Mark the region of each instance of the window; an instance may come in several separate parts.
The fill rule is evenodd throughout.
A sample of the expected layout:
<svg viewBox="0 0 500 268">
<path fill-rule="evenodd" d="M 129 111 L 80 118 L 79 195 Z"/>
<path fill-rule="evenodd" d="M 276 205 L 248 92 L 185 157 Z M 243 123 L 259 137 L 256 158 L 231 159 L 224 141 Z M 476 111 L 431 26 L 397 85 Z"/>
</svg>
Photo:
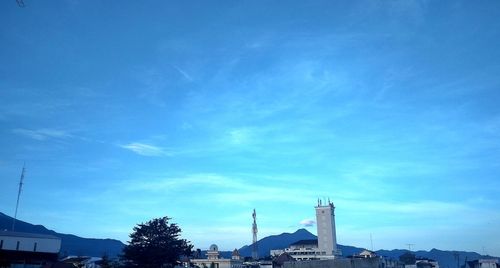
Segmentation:
<svg viewBox="0 0 500 268">
<path fill-rule="evenodd" d="M 3 240 L 0 240 L 0 249 L 4 248 L 3 247 Z"/>
<path fill-rule="evenodd" d="M 37 248 L 37 242 L 34 243 L 34 247 L 33 251 L 36 252 Z"/>
<path fill-rule="evenodd" d="M 19 250 L 20 242 L 21 241 L 17 241 L 16 248 L 16 250 Z"/>
</svg>

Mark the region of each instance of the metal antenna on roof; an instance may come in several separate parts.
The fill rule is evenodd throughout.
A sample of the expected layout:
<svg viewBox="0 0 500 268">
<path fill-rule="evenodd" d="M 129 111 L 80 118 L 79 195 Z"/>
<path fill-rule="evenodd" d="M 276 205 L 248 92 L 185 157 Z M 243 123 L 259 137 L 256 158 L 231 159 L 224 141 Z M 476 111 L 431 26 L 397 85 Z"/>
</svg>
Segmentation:
<svg viewBox="0 0 500 268">
<path fill-rule="evenodd" d="M 253 235 L 252 252 L 252 257 L 254 261 L 257 261 L 258 257 L 258 247 L 257 232 L 258 232 L 256 220 L 256 212 L 254 208 L 252 215 L 253 219 L 252 230 Z"/>
<path fill-rule="evenodd" d="M 20 197 L 22 189 L 23 182 L 25 171 L 25 164 L 24 162 L 20 179 L 18 192 L 16 206 L 15 212 L 13 220 L 12 229 L 12 231 L 15 231 L 15 224 L 16 222 L 18 209 Z"/>
<path fill-rule="evenodd" d="M 371 248 L 372 253 L 374 249 L 373 248 L 373 244 L 372 233 L 370 233 L 370 236 Z"/>
</svg>

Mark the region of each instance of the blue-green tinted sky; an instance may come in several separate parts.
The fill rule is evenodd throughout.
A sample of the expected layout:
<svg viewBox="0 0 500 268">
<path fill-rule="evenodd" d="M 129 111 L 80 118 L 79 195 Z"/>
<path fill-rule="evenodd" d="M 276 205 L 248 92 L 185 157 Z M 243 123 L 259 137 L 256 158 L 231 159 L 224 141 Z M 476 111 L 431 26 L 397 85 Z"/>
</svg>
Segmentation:
<svg viewBox="0 0 500 268">
<path fill-rule="evenodd" d="M 13 216 L 18 180 L 24 160 L 28 168 L 18 218 L 63 232 L 89 237 L 110 237 L 125 241 L 134 224 L 167 214 L 183 228 L 183 236 L 202 249 L 215 242 L 225 251 L 251 242 L 251 210 L 256 207 L 260 237 L 296 230 L 313 217 L 317 197 L 330 197 L 336 204 L 338 242 L 368 248 L 372 234 L 375 249 L 403 248 L 411 242 L 415 249 L 460 249 L 500 255 L 500 199 L 500 1 L 68 1 L 25 1 L 26 8 L 19 8 L 14 0 L 0 2 L 0 211 Z"/>
</svg>

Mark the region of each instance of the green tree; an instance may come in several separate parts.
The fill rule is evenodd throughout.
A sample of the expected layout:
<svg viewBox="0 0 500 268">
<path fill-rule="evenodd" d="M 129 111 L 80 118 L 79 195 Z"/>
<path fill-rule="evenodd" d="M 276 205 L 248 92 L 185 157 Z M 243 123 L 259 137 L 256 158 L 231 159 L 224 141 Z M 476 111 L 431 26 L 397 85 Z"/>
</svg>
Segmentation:
<svg viewBox="0 0 500 268">
<path fill-rule="evenodd" d="M 181 229 L 174 223 L 169 223 L 170 218 L 164 217 L 151 220 L 145 223 L 138 224 L 130 235 L 130 239 L 129 244 L 124 247 L 123 252 L 123 258 L 134 265 L 141 267 L 148 268 L 173 267 L 179 259 L 180 256 L 190 256 L 193 246 L 189 244 L 189 241 L 180 238 Z"/>
</svg>

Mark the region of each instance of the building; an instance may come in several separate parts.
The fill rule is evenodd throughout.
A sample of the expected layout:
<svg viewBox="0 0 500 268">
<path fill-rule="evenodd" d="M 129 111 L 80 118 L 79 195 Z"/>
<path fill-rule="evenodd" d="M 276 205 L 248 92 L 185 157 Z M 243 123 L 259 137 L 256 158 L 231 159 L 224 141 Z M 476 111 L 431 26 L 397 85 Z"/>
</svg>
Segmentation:
<svg viewBox="0 0 500 268">
<path fill-rule="evenodd" d="M 380 259 L 380 268 L 404 268 L 404 264 L 401 262 L 395 259 L 383 256 L 381 256 Z"/>
<path fill-rule="evenodd" d="M 287 253 L 284 252 L 278 255 L 274 258 L 273 259 L 273 267 L 276 268 L 282 268 L 285 262 L 291 262 L 296 260 Z"/>
<path fill-rule="evenodd" d="M 364 249 L 366 250 L 361 251 L 359 254 L 355 255 L 355 257 L 364 258 L 373 258 L 378 257 L 376 253 L 372 251 L 368 250 Z"/>
<path fill-rule="evenodd" d="M 320 200 L 318 200 L 318 204 L 315 208 L 316 212 L 317 232 L 318 236 L 318 240 L 303 240 L 295 242 L 285 249 L 271 250 L 271 256 L 276 257 L 284 253 L 286 253 L 296 260 L 300 261 L 309 260 L 316 260 L 333 259 L 341 255 L 341 251 L 337 247 L 335 220 L 335 205 L 329 200 L 325 204 Z"/>
<path fill-rule="evenodd" d="M 322 254 L 322 252 L 318 249 L 317 244 L 318 246 L 318 240 L 314 239 L 308 240 L 301 240 L 293 243 L 289 245 L 289 247 L 282 250 L 271 250 L 271 256 L 276 257 L 285 253 L 289 256 L 298 261 L 309 260 L 315 260 L 319 259 Z"/>
<path fill-rule="evenodd" d="M 210 260 L 219 259 L 219 253 L 217 245 L 213 244 L 212 244 L 207 251 L 206 256 L 207 254 L 207 259 Z"/>
<path fill-rule="evenodd" d="M 396 260 L 390 259 L 380 256 L 378 256 L 374 251 L 364 250 L 359 253 L 345 258 L 321 259 L 302 261 L 284 261 L 281 266 L 274 267 L 276 268 L 404 268 L 404 265 L 400 262 Z"/>
<path fill-rule="evenodd" d="M 310 260 L 306 261 L 284 262 L 282 268 L 380 268 L 380 258 L 334 258 L 332 259 Z"/>
<path fill-rule="evenodd" d="M 416 268 L 416 255 L 408 251 L 401 255 L 400 254 L 399 261 L 403 263 L 406 268 Z"/>
<path fill-rule="evenodd" d="M 321 200 L 318 200 L 318 205 L 315 207 L 316 211 L 317 231 L 318 239 L 318 248 L 321 253 L 321 255 L 325 255 L 329 256 L 338 255 L 336 236 L 335 217 L 334 211 L 335 209 L 333 203 L 328 200 L 328 203 L 324 205 L 322 204 Z"/>
<path fill-rule="evenodd" d="M 499 265 L 498 259 L 479 259 L 477 260 L 471 261 L 467 261 L 465 265 L 465 268 L 500 268 L 500 263 Z"/>
<path fill-rule="evenodd" d="M 241 256 L 238 250 L 235 248 L 232 253 L 232 259 L 235 260 L 241 260 Z"/>
<path fill-rule="evenodd" d="M 57 237 L 50 235 L 30 233 L 6 231 L 0 231 L 0 267 L 23 267 L 28 264 L 31 268 L 41 267 L 47 264 L 56 263 L 61 246 L 61 239 Z"/>
<path fill-rule="evenodd" d="M 417 267 L 418 268 L 439 268 L 439 266 L 438 262 L 432 259 L 424 258 L 416 258 L 415 264 Z"/>
<path fill-rule="evenodd" d="M 437 261 L 431 259 L 418 257 L 418 259 L 413 253 L 408 251 L 400 256 L 399 260 L 404 267 L 405 268 L 439 268 L 439 265 Z"/>
<path fill-rule="evenodd" d="M 190 262 L 193 265 L 200 268 L 243 268 L 243 262 L 237 249 L 233 250 L 231 259 L 227 259 L 221 258 L 218 249 L 217 245 L 212 244 L 207 251 L 207 259 L 191 259 Z"/>
<path fill-rule="evenodd" d="M 369 260 L 378 260 L 378 268 L 405 268 L 403 263 L 397 260 L 382 256 L 377 255 L 375 252 L 365 249 L 359 253 L 348 257 L 348 258 L 353 259 L 364 259 L 370 262 L 372 262 Z"/>
</svg>

